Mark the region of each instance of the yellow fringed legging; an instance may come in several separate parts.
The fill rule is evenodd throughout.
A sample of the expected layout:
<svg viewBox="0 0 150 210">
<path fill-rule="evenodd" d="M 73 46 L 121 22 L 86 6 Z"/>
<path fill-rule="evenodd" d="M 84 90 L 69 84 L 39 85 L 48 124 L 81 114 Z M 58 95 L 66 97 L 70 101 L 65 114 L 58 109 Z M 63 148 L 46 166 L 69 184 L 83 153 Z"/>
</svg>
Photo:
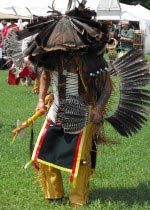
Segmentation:
<svg viewBox="0 0 150 210">
<path fill-rule="evenodd" d="M 95 130 L 95 126 L 94 125 L 90 123 L 86 128 L 86 133 L 81 156 L 81 160 L 85 160 L 87 164 L 80 164 L 79 169 L 78 175 L 76 180 L 76 184 L 74 188 L 73 186 L 69 194 L 69 199 L 71 203 L 84 204 L 88 203 L 89 197 L 88 198 L 89 190 L 89 180 L 91 175 L 93 171 L 91 168 L 91 156 L 90 156 L 92 140 L 92 134 L 93 134 Z M 41 163 L 41 167 L 40 171 L 42 172 L 42 183 L 45 194 L 45 198 L 47 199 L 51 199 L 62 198 L 64 195 L 64 190 L 62 178 L 60 170 L 53 167 L 42 164 Z"/>
<path fill-rule="evenodd" d="M 34 94 L 39 93 L 39 91 L 40 81 L 38 80 L 40 80 L 38 76 L 34 81 L 34 85 L 32 89 L 32 93 Z"/>
</svg>

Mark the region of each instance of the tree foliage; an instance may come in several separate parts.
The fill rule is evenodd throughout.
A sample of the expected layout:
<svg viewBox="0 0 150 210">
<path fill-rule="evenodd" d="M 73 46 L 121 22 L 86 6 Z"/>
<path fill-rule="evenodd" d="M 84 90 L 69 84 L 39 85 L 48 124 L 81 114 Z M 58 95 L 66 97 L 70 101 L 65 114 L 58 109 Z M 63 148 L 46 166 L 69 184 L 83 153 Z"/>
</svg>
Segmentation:
<svg viewBox="0 0 150 210">
<path fill-rule="evenodd" d="M 141 0 L 120 0 L 120 4 L 121 3 L 132 5 L 136 5 L 139 4 L 148 9 L 150 9 L 150 1 L 148 0 L 143 0 L 145 1 Z"/>
</svg>

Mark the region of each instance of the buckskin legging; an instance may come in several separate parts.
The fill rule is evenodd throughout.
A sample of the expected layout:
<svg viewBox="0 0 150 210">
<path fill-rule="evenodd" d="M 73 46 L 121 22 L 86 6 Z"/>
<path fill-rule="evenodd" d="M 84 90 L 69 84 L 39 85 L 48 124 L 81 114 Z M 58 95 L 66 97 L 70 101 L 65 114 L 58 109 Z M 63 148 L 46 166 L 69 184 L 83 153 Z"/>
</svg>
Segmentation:
<svg viewBox="0 0 150 210">
<path fill-rule="evenodd" d="M 84 204 L 88 203 L 89 197 L 88 198 L 89 190 L 89 181 L 90 177 L 93 172 L 93 170 L 91 167 L 91 155 L 92 135 L 95 130 L 94 131 L 95 126 L 94 125 L 90 123 L 87 127 L 87 131 L 85 137 L 85 139 L 81 156 L 81 161 L 78 174 L 77 176 L 75 188 L 73 186 L 69 194 L 69 199 L 71 203 Z M 41 179 L 43 187 L 44 193 L 45 191 L 45 198 L 48 199 L 53 199 L 62 198 L 64 195 L 64 190 L 62 178 L 60 170 L 53 167 L 42 164 L 41 163 L 41 167 L 40 172 L 42 175 Z M 81 163 L 85 162 L 84 163 L 84 164 Z"/>
</svg>

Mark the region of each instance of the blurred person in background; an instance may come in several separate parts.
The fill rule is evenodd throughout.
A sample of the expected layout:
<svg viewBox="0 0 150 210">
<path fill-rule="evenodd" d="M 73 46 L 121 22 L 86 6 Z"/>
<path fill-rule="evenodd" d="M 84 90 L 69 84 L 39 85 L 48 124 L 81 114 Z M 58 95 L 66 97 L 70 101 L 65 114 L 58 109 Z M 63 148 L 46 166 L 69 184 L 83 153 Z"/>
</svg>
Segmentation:
<svg viewBox="0 0 150 210">
<path fill-rule="evenodd" d="M 119 49 L 120 51 L 118 57 L 120 57 L 127 53 L 128 52 L 133 49 L 133 43 L 134 35 L 134 31 L 133 29 L 129 27 L 129 21 L 125 20 L 124 19 L 121 23 L 121 33 L 119 34 L 118 35 L 120 41 L 119 44 Z"/>
<path fill-rule="evenodd" d="M 3 26 L 2 30 L 1 31 L 1 51 L 2 55 L 1 62 L 1 69 L 3 70 L 7 69 L 7 65 L 6 56 L 4 44 L 7 34 L 7 27 L 8 29 L 7 25 L 7 21 L 6 20 L 2 20 L 1 22 Z"/>
<path fill-rule="evenodd" d="M 0 32 L 0 71 L 2 68 L 2 36 Z"/>
<path fill-rule="evenodd" d="M 6 38 L 7 32 L 7 23 L 4 19 L 2 22 L 3 27 L 1 32 L 2 34 L 2 39 L 4 40 Z"/>
<path fill-rule="evenodd" d="M 11 21 L 10 19 L 10 24 L 11 25 L 7 26 L 7 34 L 11 32 L 12 28 L 13 29 L 19 30 L 19 28 L 17 24 L 16 25 L 13 19 Z"/>
<path fill-rule="evenodd" d="M 2 31 L 3 25 L 1 20 L 0 23 L 0 33 Z"/>
</svg>

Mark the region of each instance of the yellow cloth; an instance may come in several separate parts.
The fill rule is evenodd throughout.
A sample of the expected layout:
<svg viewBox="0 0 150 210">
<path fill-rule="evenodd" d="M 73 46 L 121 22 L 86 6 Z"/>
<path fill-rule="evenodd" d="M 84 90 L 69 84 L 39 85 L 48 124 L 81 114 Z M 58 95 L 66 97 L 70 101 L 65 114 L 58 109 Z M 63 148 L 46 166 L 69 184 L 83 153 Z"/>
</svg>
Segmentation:
<svg viewBox="0 0 150 210">
<path fill-rule="evenodd" d="M 51 167 L 47 165 L 41 164 L 40 173 L 42 173 L 41 181 L 43 186 L 43 190 L 45 193 L 45 198 L 47 199 L 51 199 L 62 198 L 64 196 L 64 192 L 62 178 L 60 171 L 60 170 L 57 169 L 53 167 Z"/>
<path fill-rule="evenodd" d="M 40 86 L 39 82 L 39 78 L 36 78 L 34 82 L 34 87 L 33 85 L 32 92 L 33 94 L 38 93 L 39 93 L 39 84 Z"/>
</svg>

